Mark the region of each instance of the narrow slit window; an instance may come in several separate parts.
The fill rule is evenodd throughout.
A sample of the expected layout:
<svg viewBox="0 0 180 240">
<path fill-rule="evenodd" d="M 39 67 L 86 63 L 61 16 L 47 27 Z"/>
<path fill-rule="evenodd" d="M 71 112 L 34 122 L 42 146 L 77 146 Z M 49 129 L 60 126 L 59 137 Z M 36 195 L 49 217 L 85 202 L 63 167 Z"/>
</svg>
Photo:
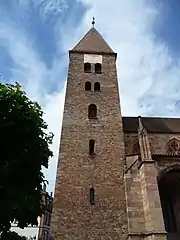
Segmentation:
<svg viewBox="0 0 180 240">
<path fill-rule="evenodd" d="M 99 82 L 95 82 L 94 86 L 94 90 L 95 92 L 99 92 L 100 90 L 100 83 Z"/>
<path fill-rule="evenodd" d="M 95 66 L 95 73 L 100 74 L 102 73 L 102 65 L 100 63 L 96 63 Z"/>
<path fill-rule="evenodd" d="M 91 64 L 89 62 L 85 62 L 87 63 L 84 63 L 84 72 L 86 73 L 90 73 L 91 71 Z"/>
<path fill-rule="evenodd" d="M 94 155 L 95 153 L 95 140 L 91 139 L 89 142 L 89 155 Z"/>
<path fill-rule="evenodd" d="M 87 91 L 91 91 L 91 82 L 86 82 L 85 85 L 85 90 Z"/>
<path fill-rule="evenodd" d="M 90 106 L 89 104 L 88 111 L 88 118 L 91 119 L 96 119 L 97 117 L 97 106 L 95 104 L 91 104 Z"/>
<path fill-rule="evenodd" d="M 94 188 L 90 188 L 90 204 L 93 205 L 95 204 L 94 197 L 95 199 L 95 193 Z"/>
</svg>

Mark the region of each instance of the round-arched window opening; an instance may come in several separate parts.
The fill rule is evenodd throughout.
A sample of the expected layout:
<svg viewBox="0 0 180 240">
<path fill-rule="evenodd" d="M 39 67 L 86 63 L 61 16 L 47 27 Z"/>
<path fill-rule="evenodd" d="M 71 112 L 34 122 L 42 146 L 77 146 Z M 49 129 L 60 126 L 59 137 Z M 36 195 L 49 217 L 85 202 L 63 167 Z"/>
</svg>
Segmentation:
<svg viewBox="0 0 180 240">
<path fill-rule="evenodd" d="M 90 104 L 88 108 L 88 118 L 91 119 L 96 119 L 97 117 L 97 106 L 94 104 Z"/>
<path fill-rule="evenodd" d="M 95 73 L 100 74 L 102 73 L 102 65 L 100 63 L 96 63 L 95 66 Z"/>
<path fill-rule="evenodd" d="M 91 91 L 91 82 L 86 82 L 85 85 L 85 91 Z"/>
<path fill-rule="evenodd" d="M 100 92 L 100 83 L 99 82 L 95 82 L 94 87 L 94 91 L 96 92 Z"/>
<path fill-rule="evenodd" d="M 87 63 L 84 63 L 84 72 L 86 73 L 90 73 L 91 71 L 91 64 L 89 62 L 85 62 Z"/>
</svg>

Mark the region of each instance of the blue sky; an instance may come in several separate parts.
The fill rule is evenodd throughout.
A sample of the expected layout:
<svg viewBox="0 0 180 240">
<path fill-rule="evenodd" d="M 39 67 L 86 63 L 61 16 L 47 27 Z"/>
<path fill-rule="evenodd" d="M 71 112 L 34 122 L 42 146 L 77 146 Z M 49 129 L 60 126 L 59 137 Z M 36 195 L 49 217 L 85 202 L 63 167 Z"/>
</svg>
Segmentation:
<svg viewBox="0 0 180 240">
<path fill-rule="evenodd" d="M 174 56 L 178 58 L 179 57 L 180 47 L 179 43 L 180 41 L 180 30 L 178 24 L 180 21 L 180 14 L 179 16 L 180 8 L 180 2 L 177 0 L 165 1 L 161 0 L 156 2 L 159 2 L 157 3 L 159 8 L 159 18 L 157 19 L 157 23 L 155 26 L 155 33 L 157 37 L 160 41 L 163 41 L 168 45 L 169 49 Z"/>
<path fill-rule="evenodd" d="M 180 33 L 179 27 L 180 17 L 180 4 L 179 0 L 164 1 L 165 0 L 125 0 L 114 0 L 112 5 L 111 1 L 96 0 L 0 0 L 0 72 L 2 76 L 1 81 L 6 82 L 13 82 L 18 81 L 24 88 L 32 99 L 39 101 L 43 107 L 45 114 L 45 119 L 49 125 L 49 130 L 54 132 L 55 136 L 52 148 L 55 156 L 50 163 L 50 168 L 45 173 L 50 182 L 48 189 L 52 190 L 54 186 L 60 133 L 65 91 L 66 80 L 68 64 L 68 50 L 72 48 L 89 29 L 91 26 L 92 15 L 96 17 L 96 27 L 111 46 L 118 54 L 117 64 L 120 88 L 120 92 L 122 111 L 123 115 L 130 115 L 135 116 L 139 115 L 156 116 L 180 116 L 179 102 L 180 94 Z"/>
</svg>

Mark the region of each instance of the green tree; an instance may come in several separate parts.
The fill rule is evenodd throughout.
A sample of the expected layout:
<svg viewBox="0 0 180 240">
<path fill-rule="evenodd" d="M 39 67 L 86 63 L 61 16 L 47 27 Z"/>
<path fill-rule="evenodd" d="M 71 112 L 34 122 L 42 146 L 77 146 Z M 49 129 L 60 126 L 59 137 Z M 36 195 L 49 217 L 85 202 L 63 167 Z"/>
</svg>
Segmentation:
<svg viewBox="0 0 180 240">
<path fill-rule="evenodd" d="M 36 239 L 35 235 L 34 237 L 27 237 L 18 235 L 17 233 L 13 231 L 14 232 L 8 231 L 6 232 L 4 232 L 2 237 L 0 237 L 0 240 L 4 239 L 7 240 L 35 240 Z"/>
<path fill-rule="evenodd" d="M 18 226 L 22 229 L 28 225 L 37 225 L 37 219 L 41 214 L 41 194 L 42 186 L 45 180 L 42 170 L 43 167 L 48 168 L 49 158 L 53 156 L 52 152 L 49 147 L 52 142 L 53 134 L 51 133 L 47 133 L 47 124 L 44 122 L 42 109 L 38 103 L 30 100 L 22 89 L 18 83 L 14 85 L 10 84 L 0 84 L 0 197 L 0 233 L 5 233 L 11 228 L 11 222 L 16 221 Z"/>
<path fill-rule="evenodd" d="M 17 232 L 6 231 L 8 232 L 3 232 L 1 238 L 0 239 L 2 240 L 6 239 L 4 240 L 27 240 L 29 239 L 24 236 L 21 236 L 16 233 Z"/>
</svg>

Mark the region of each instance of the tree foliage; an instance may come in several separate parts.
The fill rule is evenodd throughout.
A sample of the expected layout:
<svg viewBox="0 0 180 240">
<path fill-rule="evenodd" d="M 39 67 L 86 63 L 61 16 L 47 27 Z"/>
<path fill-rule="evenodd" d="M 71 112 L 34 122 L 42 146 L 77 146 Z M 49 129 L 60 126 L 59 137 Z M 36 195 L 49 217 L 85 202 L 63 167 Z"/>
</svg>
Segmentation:
<svg viewBox="0 0 180 240">
<path fill-rule="evenodd" d="M 48 168 L 49 158 L 53 155 L 49 147 L 52 142 L 53 137 L 52 133 L 47 133 L 47 124 L 44 122 L 42 109 L 38 103 L 30 100 L 17 82 L 15 85 L 9 84 L 4 85 L 0 83 L 0 197 L 0 232 L 5 232 L 10 229 L 11 223 L 12 222 L 16 221 L 19 227 L 23 228 L 30 224 L 33 225 L 37 225 L 37 217 L 41 215 L 41 195 L 42 185 L 45 180 L 45 178 L 42 172 L 42 167 Z"/>
<path fill-rule="evenodd" d="M 3 234 L 1 236 L 0 240 L 27 240 L 29 239 L 24 236 L 21 236 L 16 233 L 17 232 L 6 231 L 8 232 L 3 232 Z"/>
<path fill-rule="evenodd" d="M 17 233 L 13 231 L 12 232 L 10 231 L 6 231 L 8 232 L 3 232 L 2 236 L 1 234 L 0 240 L 34 240 L 36 239 L 35 235 L 34 237 L 27 237 L 18 235 Z"/>
</svg>

